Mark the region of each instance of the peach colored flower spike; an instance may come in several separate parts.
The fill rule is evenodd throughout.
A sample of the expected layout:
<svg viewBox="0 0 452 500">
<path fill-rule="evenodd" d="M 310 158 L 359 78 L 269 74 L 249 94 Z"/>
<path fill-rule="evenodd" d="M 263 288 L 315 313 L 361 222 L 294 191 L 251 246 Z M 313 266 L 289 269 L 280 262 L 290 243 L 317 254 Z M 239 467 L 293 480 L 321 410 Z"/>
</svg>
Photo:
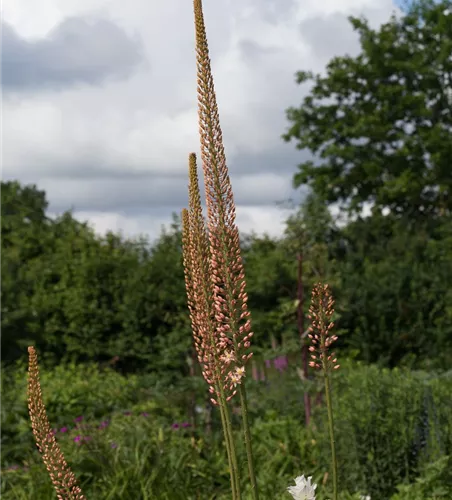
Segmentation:
<svg viewBox="0 0 452 500">
<path fill-rule="evenodd" d="M 28 404 L 33 433 L 35 437 L 36 443 L 50 476 L 59 500 L 87 500 L 80 488 L 76 483 L 76 479 L 67 463 L 52 431 L 46 413 L 45 406 L 42 399 L 42 395 L 39 377 L 39 372 L 37 355 L 33 346 L 28 347 L 29 359 L 28 398 Z"/>
<path fill-rule="evenodd" d="M 311 321 L 308 336 L 311 340 L 312 344 L 309 348 L 312 361 L 308 364 L 312 367 L 318 369 L 323 368 L 327 370 L 334 369 L 338 369 L 339 367 L 335 353 L 329 354 L 329 347 L 336 341 L 338 337 L 331 334 L 334 324 L 331 320 L 334 310 L 334 301 L 328 284 L 323 285 L 319 283 L 314 286 L 312 291 L 311 304 L 309 311 L 308 317 Z"/>
<path fill-rule="evenodd" d="M 204 377 L 209 384 L 211 393 L 217 393 L 216 383 L 220 383 L 226 399 L 230 400 L 236 392 L 236 387 L 245 376 L 245 365 L 252 355 L 249 351 L 253 334 L 248 310 L 245 275 L 240 251 L 239 232 L 235 222 L 235 205 L 225 155 L 210 61 L 201 0 L 194 0 L 196 42 L 198 110 L 202 165 L 203 169 L 207 210 L 207 225 L 202 217 L 195 154 L 190 155 L 190 177 L 189 194 L 190 206 L 188 212 L 183 211 L 184 261 L 187 293 L 196 348 L 199 360 L 202 365 Z"/>
</svg>

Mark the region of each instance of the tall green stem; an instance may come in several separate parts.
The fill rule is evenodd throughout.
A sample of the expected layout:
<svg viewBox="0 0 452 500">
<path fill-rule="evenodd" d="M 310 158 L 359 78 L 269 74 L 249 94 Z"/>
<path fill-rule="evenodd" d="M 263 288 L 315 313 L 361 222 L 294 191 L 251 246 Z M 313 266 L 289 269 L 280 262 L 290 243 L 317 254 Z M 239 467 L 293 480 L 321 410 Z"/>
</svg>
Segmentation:
<svg viewBox="0 0 452 500">
<path fill-rule="evenodd" d="M 233 438 L 230 417 L 230 413 L 227 405 L 220 404 L 220 413 L 227 452 L 230 475 L 232 495 L 233 500 L 241 500 L 240 481 L 237 460 Z"/>
<path fill-rule="evenodd" d="M 326 361 L 324 361 L 324 377 L 326 397 L 326 401 L 328 414 L 328 419 L 330 439 L 331 452 L 332 456 L 333 480 L 333 500 L 338 500 L 338 491 L 337 468 L 337 463 L 335 442 L 334 431 L 334 424 L 331 393 L 330 376 L 328 370 L 326 366 Z"/>
<path fill-rule="evenodd" d="M 245 441 L 248 465 L 250 481 L 251 481 L 252 495 L 253 500 L 258 500 L 259 496 L 257 484 L 255 474 L 251 440 L 251 436 L 248 417 L 247 402 L 246 392 L 245 385 L 245 381 L 242 379 L 239 390 L 241 406 L 243 428 Z"/>
</svg>

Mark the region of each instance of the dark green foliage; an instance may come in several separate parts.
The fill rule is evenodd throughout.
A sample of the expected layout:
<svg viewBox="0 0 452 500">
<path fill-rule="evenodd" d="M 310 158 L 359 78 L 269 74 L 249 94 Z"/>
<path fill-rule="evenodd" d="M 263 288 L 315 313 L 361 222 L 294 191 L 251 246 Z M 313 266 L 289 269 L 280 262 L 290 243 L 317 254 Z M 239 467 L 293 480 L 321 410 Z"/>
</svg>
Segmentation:
<svg viewBox="0 0 452 500">
<path fill-rule="evenodd" d="M 283 343 L 289 338 L 295 340 L 298 336 L 296 320 L 297 252 L 303 254 L 303 281 L 305 289 L 305 314 L 309 305 L 309 295 L 313 284 L 320 279 L 331 283 L 336 301 L 336 324 L 340 334 L 338 348 L 342 351 L 357 352 L 360 359 L 393 367 L 402 362 L 410 366 L 421 365 L 447 369 L 452 359 L 452 240 L 452 217 L 445 215 L 441 218 L 415 221 L 376 213 L 364 219 L 360 218 L 340 228 L 332 220 L 324 218 L 320 209 L 308 211 L 316 202 L 309 197 L 307 203 L 288 223 L 285 238 L 278 242 L 255 237 L 245 252 L 247 279 L 255 333 L 255 346 L 268 347 L 270 334 Z"/>
<path fill-rule="evenodd" d="M 44 194 L 33 187 L 22 187 L 17 183 L 4 183 L 2 189 L 2 363 L 8 363 L 24 356 L 27 345 L 36 345 L 49 359 L 59 360 L 64 356 L 80 360 L 106 361 L 119 356 L 117 366 L 125 370 L 137 370 L 151 364 L 160 369 L 163 363 L 179 371 L 185 364 L 185 355 L 190 347 L 189 325 L 186 306 L 180 245 L 180 232 L 176 220 L 169 232 L 164 232 L 152 249 L 145 239 L 127 240 L 110 232 L 104 237 L 96 236 L 86 223 L 77 222 L 69 212 L 52 221 L 44 215 L 47 205 Z M 171 356 L 163 354 L 169 346 L 177 346 L 180 352 Z"/>
<path fill-rule="evenodd" d="M 230 499 L 229 480 L 218 412 L 213 411 L 212 432 L 206 432 L 207 413 L 196 413 L 195 428 L 180 425 L 190 421 L 186 408 L 191 396 L 182 383 L 169 388 L 152 376 L 120 375 L 111 370 L 100 370 L 93 365 L 78 366 L 72 364 L 42 371 L 42 388 L 52 428 L 68 427 L 67 432 L 58 432 L 57 439 L 88 498 L 135 499 Z M 354 363 L 345 363 L 334 377 L 334 397 L 341 492 L 341 500 L 359 500 L 359 494 L 371 494 L 372 498 L 390 499 L 399 484 L 404 483 L 403 490 L 416 492 L 415 500 L 434 499 L 440 490 L 448 492 L 448 470 L 443 463 L 452 448 L 451 377 L 404 370 L 383 370 Z M 303 386 L 293 368 L 272 378 L 269 383 L 248 383 L 253 442 L 259 484 L 264 499 L 288 500 L 286 489 L 299 474 L 312 475 L 318 486 L 317 500 L 331 499 L 331 477 L 322 483 L 331 462 L 325 408 L 316 406 L 312 429 L 303 428 Z M 56 495 L 38 453 L 33 450 L 31 429 L 27 417 L 24 366 L 2 372 L 2 498 L 52 500 Z M 246 499 L 249 493 L 244 446 L 240 439 L 240 418 L 235 414 L 234 424 L 243 471 L 242 478 Z M 197 404 L 202 407 L 207 399 L 204 383 L 195 390 Z M 417 431 L 421 422 L 425 432 L 422 444 Z M 412 443 L 421 444 L 413 461 Z M 13 465 L 19 465 L 18 470 L 6 470 Z M 79 436 L 92 438 L 74 441 Z M 231 405 L 237 410 L 238 400 Z"/>
<path fill-rule="evenodd" d="M 428 464 L 423 468 L 421 476 L 416 479 L 415 483 L 409 484 L 403 484 L 398 487 L 399 492 L 392 497 L 391 500 L 449 500 L 452 496 L 452 458 L 449 456 L 444 456 L 433 462 Z"/>
<path fill-rule="evenodd" d="M 452 403 L 446 393 L 451 390 L 451 378 L 444 376 L 438 379 L 430 377 L 424 372 L 411 372 L 407 370 L 379 370 L 374 366 L 355 369 L 350 363 L 343 366 L 345 373 L 335 379 L 335 421 L 337 441 L 341 466 L 341 484 L 346 490 L 355 485 L 362 491 L 366 491 L 373 498 L 389 498 L 394 491 L 396 485 L 402 481 L 413 482 L 425 465 L 447 453 L 452 443 L 447 413 L 452 412 Z M 324 457 L 328 459 L 328 444 L 324 443 Z M 322 408 L 322 427 L 326 419 Z"/>
<path fill-rule="evenodd" d="M 35 344 L 50 363 L 65 357 L 81 361 L 107 361 L 118 356 L 116 366 L 125 371 L 149 369 L 169 377 L 168 382 L 187 372 L 192 344 L 183 275 L 179 224 L 176 218 L 170 230 L 165 230 L 151 248 L 145 239 L 127 240 L 111 233 L 103 237 L 96 236 L 88 226 L 77 221 L 68 212 L 53 221 L 45 217 L 45 196 L 33 188 L 22 188 L 16 184 L 5 184 L 2 249 L 2 363 L 8 363 L 25 356 L 27 345 Z M 297 257 L 301 253 L 303 258 L 304 312 L 308 313 L 310 288 L 320 279 L 330 282 L 337 303 L 335 320 L 341 337 L 337 347 L 359 353 L 358 358 L 394 367 L 400 362 L 447 368 L 452 358 L 452 221 L 450 216 L 417 220 L 376 214 L 338 227 L 319 197 L 310 196 L 296 214 L 288 220 L 286 234 L 281 240 L 254 236 L 245 238 L 243 248 L 250 308 L 253 314 L 254 352 L 266 356 L 272 337 L 288 351 L 298 350 L 297 303 Z M 29 222 L 26 214 L 35 209 L 42 214 Z"/>
<path fill-rule="evenodd" d="M 299 108 L 291 108 L 286 112 L 291 125 L 284 137 L 286 141 L 295 140 L 299 149 L 307 149 L 318 157 L 319 162 L 308 161 L 300 165 L 294 180 L 295 187 L 306 184 L 329 203 L 338 201 L 346 203 L 351 211 L 359 211 L 365 202 L 372 202 L 376 210 L 388 207 L 395 213 L 402 213 L 414 218 L 424 214 L 439 215 L 452 210 L 452 98 L 450 94 L 452 67 L 452 15 L 450 0 L 435 1 L 426 0 L 416 3 L 408 14 L 399 19 L 394 17 L 377 31 L 372 30 L 365 19 L 349 17 L 354 30 L 359 33 L 362 52 L 356 57 L 336 57 L 329 62 L 325 77 L 301 70 L 297 75 L 297 82 L 301 84 L 313 79 L 314 86 Z"/>
<path fill-rule="evenodd" d="M 341 314 L 339 326 L 348 332 L 344 340 L 347 345 L 360 350 L 364 359 L 369 362 L 379 362 L 384 365 L 395 366 L 403 359 L 436 360 L 437 366 L 450 367 L 452 348 L 452 293 L 450 285 L 452 277 L 452 218 L 448 216 L 430 224 L 419 222 L 410 227 L 405 221 L 375 214 L 374 216 L 351 223 L 342 231 L 340 243 L 343 249 L 343 255 L 338 261 L 338 270 L 341 280 L 337 295 Z"/>
</svg>

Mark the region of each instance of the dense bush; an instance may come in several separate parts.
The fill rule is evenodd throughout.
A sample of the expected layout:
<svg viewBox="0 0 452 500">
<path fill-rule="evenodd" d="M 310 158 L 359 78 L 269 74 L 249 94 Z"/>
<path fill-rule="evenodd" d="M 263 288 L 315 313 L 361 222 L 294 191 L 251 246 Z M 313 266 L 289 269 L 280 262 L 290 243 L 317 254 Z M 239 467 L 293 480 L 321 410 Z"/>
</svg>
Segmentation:
<svg viewBox="0 0 452 500">
<path fill-rule="evenodd" d="M 162 498 L 211 498 L 228 499 L 230 495 L 227 462 L 223 448 L 218 413 L 207 411 L 204 384 L 197 384 L 197 377 L 165 390 L 154 376 L 120 375 L 110 368 L 100 369 L 93 365 L 78 366 L 73 364 L 42 370 L 42 387 L 50 421 L 65 454 L 89 498 L 131 499 Z M 341 498 L 351 499 L 354 493 L 368 494 L 377 499 L 390 497 L 401 483 L 418 485 L 400 487 L 399 500 L 408 498 L 406 491 L 423 491 L 422 483 L 415 483 L 425 473 L 438 492 L 447 485 L 447 472 L 440 461 L 437 469 L 428 469 L 428 463 L 452 453 L 452 378 L 405 370 L 382 370 L 349 362 L 336 374 L 334 395 L 340 480 L 343 487 Z M 294 477 L 307 470 L 322 485 L 330 458 L 324 405 L 315 406 L 312 428 L 306 430 L 303 425 L 303 385 L 293 365 L 282 371 L 267 371 L 267 381 L 249 381 L 249 405 L 253 423 L 252 430 L 258 479 L 263 499 L 287 499 L 285 489 Z M 53 498 L 54 491 L 37 452 L 32 452 L 34 446 L 26 406 L 25 367 L 3 371 L 2 418 L 2 494 L 5 499 Z M 318 495 L 320 500 L 328 497 L 330 479 L 326 478 L 326 485 Z M 243 445 L 239 450 L 239 460 L 245 459 Z M 193 393 L 196 412 L 190 414 Z M 236 414 L 235 427 L 239 434 L 239 419 Z M 312 380 L 310 390 L 315 394 L 316 384 Z M 242 478 L 245 492 L 247 478 Z"/>
</svg>

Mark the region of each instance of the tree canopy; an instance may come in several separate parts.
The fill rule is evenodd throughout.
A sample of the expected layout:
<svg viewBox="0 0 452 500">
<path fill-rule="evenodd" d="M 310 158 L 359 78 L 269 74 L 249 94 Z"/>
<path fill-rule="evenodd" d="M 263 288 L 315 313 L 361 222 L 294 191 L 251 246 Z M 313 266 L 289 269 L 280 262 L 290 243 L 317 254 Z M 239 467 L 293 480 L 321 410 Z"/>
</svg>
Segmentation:
<svg viewBox="0 0 452 500">
<path fill-rule="evenodd" d="M 178 219 L 151 245 L 144 239 L 127 239 L 115 234 L 98 235 L 85 223 L 79 222 L 68 212 L 54 218 L 46 216 L 46 195 L 34 186 L 22 186 L 17 183 L 2 183 L 2 277 L 1 292 L 2 362 L 9 363 L 26 355 L 26 345 L 35 345 L 52 364 L 66 356 L 80 360 L 107 361 L 117 356 L 119 368 L 130 371 L 147 369 L 170 374 L 185 373 L 192 344 L 181 255 L 181 237 Z M 344 227 L 337 225 L 321 199 L 312 194 L 287 222 L 284 236 L 278 239 L 253 235 L 243 238 L 243 254 L 253 326 L 255 356 L 265 356 L 274 338 L 280 345 L 300 347 L 297 323 L 298 255 L 302 255 L 305 314 L 308 310 L 310 289 L 319 279 L 331 284 L 336 301 L 336 319 L 339 335 L 338 348 L 355 352 L 361 359 L 392 366 L 411 356 L 416 360 L 434 359 L 437 365 L 444 366 L 452 360 L 452 300 L 450 284 L 452 277 L 452 215 L 416 223 L 414 232 L 403 218 L 378 214 L 348 222 Z"/>
<path fill-rule="evenodd" d="M 297 148 L 309 150 L 316 159 L 301 163 L 293 180 L 295 188 L 305 184 L 328 203 L 338 202 L 352 212 L 359 212 L 365 203 L 371 203 L 377 212 L 388 207 L 392 213 L 412 216 L 439 215 L 452 212 L 452 5 L 450 0 L 422 0 L 413 4 L 404 17 L 393 17 L 377 31 L 371 29 L 364 18 L 348 17 L 353 29 L 359 33 L 362 52 L 356 57 L 347 56 L 333 58 L 327 66 L 325 77 L 308 71 L 297 72 L 297 82 L 301 84 L 313 80 L 312 89 L 299 108 L 287 109 L 287 117 L 291 125 L 283 137 L 286 141 L 295 140 Z"/>
</svg>

